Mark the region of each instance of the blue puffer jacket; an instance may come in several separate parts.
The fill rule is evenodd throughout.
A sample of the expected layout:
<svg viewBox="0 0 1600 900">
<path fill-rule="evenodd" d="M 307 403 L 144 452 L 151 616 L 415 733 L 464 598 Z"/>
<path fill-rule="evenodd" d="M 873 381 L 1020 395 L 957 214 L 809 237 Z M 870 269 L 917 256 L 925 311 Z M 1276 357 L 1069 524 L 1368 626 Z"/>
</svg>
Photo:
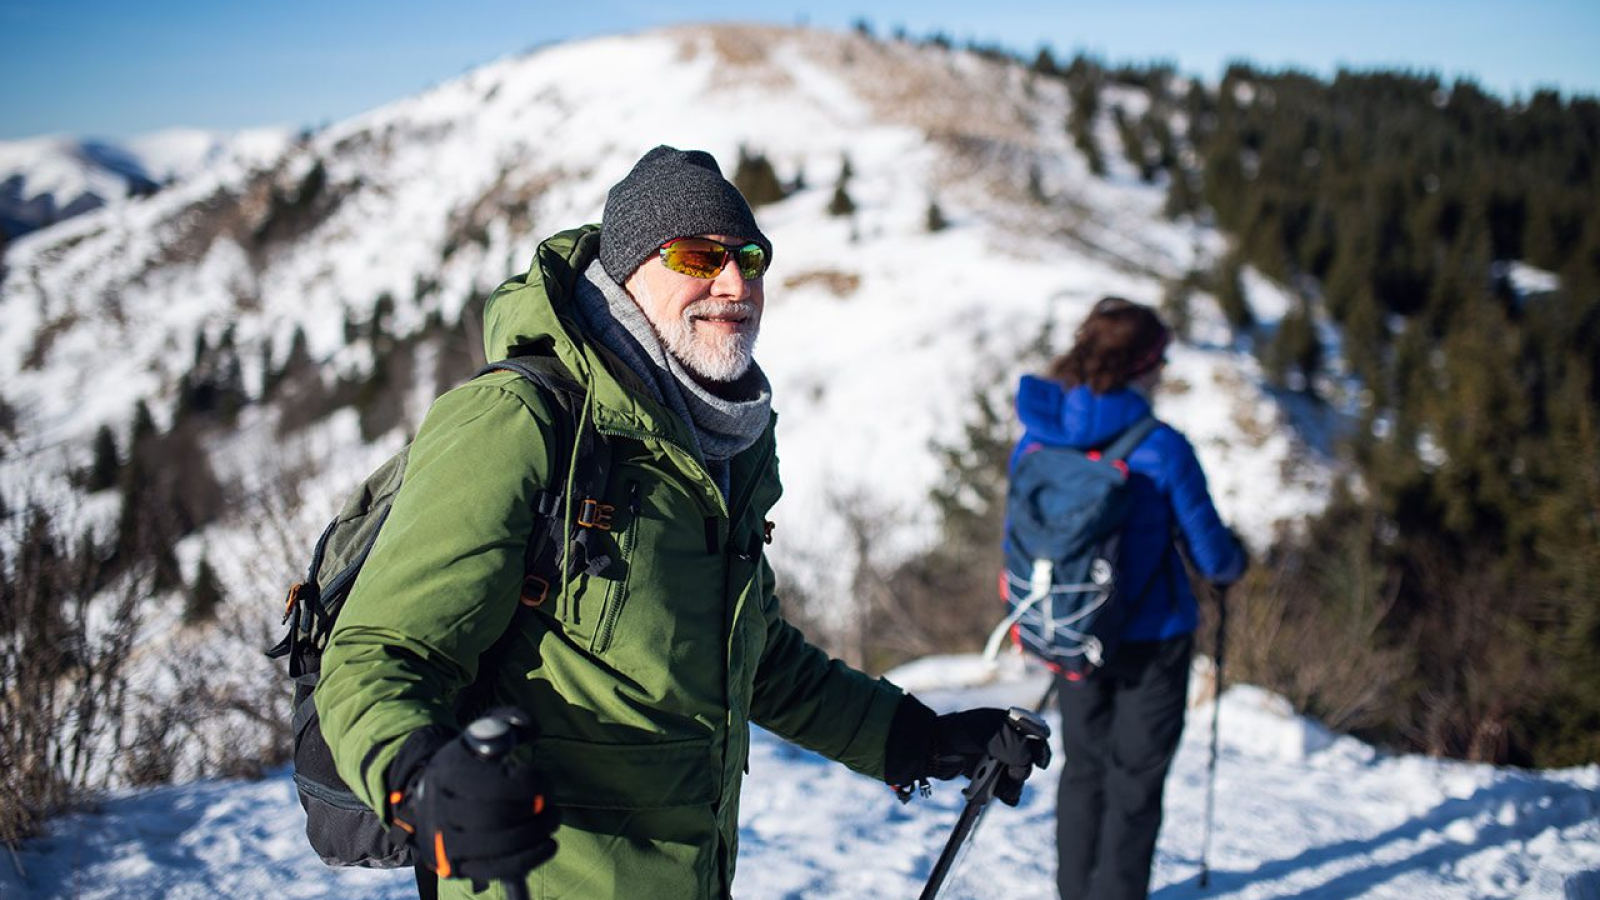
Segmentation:
<svg viewBox="0 0 1600 900">
<path fill-rule="evenodd" d="M 1207 489 L 1205 477 L 1189 441 L 1174 429 L 1163 423 L 1147 436 L 1128 457 L 1132 502 L 1126 521 L 1117 582 L 1133 596 L 1145 589 L 1139 610 L 1123 633 L 1123 640 L 1161 640 L 1192 632 L 1197 626 L 1198 610 L 1173 541 L 1180 534 L 1200 575 L 1211 581 L 1225 583 L 1238 579 L 1245 567 L 1244 553 L 1220 519 Z M 1082 449 L 1101 448 L 1152 410 L 1147 399 L 1131 389 L 1097 395 L 1084 385 L 1069 390 L 1057 382 L 1025 375 L 1018 388 L 1017 409 L 1026 432 L 1012 457 L 1013 466 L 1022 448 L 1034 443 Z"/>
</svg>

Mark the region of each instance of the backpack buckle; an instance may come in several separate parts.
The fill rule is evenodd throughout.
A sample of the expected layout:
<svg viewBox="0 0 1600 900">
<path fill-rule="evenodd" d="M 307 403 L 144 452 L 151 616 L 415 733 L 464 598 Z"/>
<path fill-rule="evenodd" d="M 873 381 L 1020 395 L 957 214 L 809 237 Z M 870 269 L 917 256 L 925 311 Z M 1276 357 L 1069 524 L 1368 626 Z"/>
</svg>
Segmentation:
<svg viewBox="0 0 1600 900">
<path fill-rule="evenodd" d="M 289 589 L 286 595 L 284 613 L 280 624 L 287 624 L 294 613 L 299 603 L 300 594 L 305 585 L 305 582 L 295 582 Z"/>
<path fill-rule="evenodd" d="M 615 510 L 614 505 L 600 502 L 594 499 L 584 499 L 577 519 L 577 524 L 582 527 L 611 531 L 612 516 Z"/>
<path fill-rule="evenodd" d="M 550 586 L 550 580 L 529 573 L 525 577 L 521 592 L 520 599 L 521 604 L 532 608 L 536 608 L 542 605 L 548 597 Z"/>
</svg>

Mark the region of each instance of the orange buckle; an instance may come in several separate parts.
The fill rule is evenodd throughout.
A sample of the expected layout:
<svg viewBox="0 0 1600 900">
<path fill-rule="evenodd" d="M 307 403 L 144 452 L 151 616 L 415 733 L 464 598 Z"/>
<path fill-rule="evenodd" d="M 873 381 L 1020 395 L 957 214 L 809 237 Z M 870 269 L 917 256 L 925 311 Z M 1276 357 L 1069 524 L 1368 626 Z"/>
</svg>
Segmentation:
<svg viewBox="0 0 1600 900">
<path fill-rule="evenodd" d="M 286 597 L 284 613 L 280 624 L 286 624 L 293 614 L 298 604 L 300 592 L 304 586 L 304 582 L 296 582 L 289 589 Z"/>
<path fill-rule="evenodd" d="M 770 546 L 773 542 L 773 534 L 775 527 L 775 523 L 769 519 L 763 522 L 763 542 Z"/>
<path fill-rule="evenodd" d="M 551 583 L 546 579 L 539 576 L 529 574 L 525 576 L 520 598 L 520 603 L 535 609 L 544 603 L 548 596 Z M 537 586 L 538 590 L 536 594 L 531 589 Z"/>
<path fill-rule="evenodd" d="M 614 505 L 602 503 L 593 499 L 585 499 L 577 519 L 577 524 L 582 527 L 606 530 L 611 530 L 612 515 L 615 509 Z"/>
</svg>

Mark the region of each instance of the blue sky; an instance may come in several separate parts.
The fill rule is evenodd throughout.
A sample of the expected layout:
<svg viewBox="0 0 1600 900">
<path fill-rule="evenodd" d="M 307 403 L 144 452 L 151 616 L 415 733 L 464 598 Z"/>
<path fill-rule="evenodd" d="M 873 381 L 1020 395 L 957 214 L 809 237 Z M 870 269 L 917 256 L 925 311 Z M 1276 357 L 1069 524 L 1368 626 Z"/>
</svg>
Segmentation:
<svg viewBox="0 0 1600 900">
<path fill-rule="evenodd" d="M 560 5 L 498 0 L 452 4 L 414 0 L 207 2 L 76 0 L 0 0 L 0 139 L 60 132 L 116 138 L 176 125 L 227 130 L 262 125 L 316 125 L 335 121 L 418 91 L 491 59 L 552 41 L 722 16 L 841 29 L 864 17 L 883 36 L 898 26 L 919 37 L 939 29 L 959 41 L 973 38 L 1030 53 L 1047 43 L 1060 58 L 1082 48 L 1110 61 L 1167 59 L 1186 72 L 1214 80 L 1234 57 L 1328 74 L 1337 66 L 1395 66 L 1467 77 L 1508 98 L 1547 85 L 1569 93 L 1600 94 L 1600 0 L 1527 0 L 1523 2 L 1366 0 L 1068 0 L 993 3 L 947 0 L 884 3 L 848 2 L 701 4 L 600 0 Z"/>
</svg>

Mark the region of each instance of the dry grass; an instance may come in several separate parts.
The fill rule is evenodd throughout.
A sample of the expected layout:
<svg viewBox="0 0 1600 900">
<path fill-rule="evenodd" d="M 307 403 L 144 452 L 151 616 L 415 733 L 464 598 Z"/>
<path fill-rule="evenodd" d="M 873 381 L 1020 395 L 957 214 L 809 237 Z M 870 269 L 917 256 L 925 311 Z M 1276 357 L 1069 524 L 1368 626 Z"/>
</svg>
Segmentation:
<svg viewBox="0 0 1600 900">
<path fill-rule="evenodd" d="M 784 279 L 783 286 L 784 290 L 792 291 L 815 287 L 841 299 L 854 295 L 860 287 L 861 278 L 859 274 L 832 270 L 813 270 L 789 276 Z"/>
</svg>

